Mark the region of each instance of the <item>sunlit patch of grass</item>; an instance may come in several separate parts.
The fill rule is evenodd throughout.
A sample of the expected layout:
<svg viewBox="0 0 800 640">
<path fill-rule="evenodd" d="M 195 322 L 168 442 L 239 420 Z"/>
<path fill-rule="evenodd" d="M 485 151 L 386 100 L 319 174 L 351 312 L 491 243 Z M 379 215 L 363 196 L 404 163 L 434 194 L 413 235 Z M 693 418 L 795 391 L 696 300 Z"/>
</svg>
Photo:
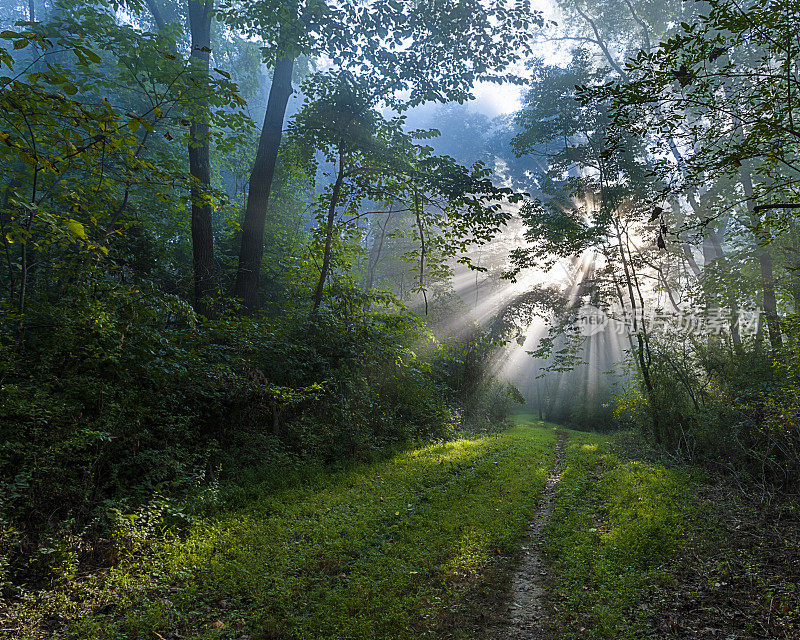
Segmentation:
<svg viewBox="0 0 800 640">
<path fill-rule="evenodd" d="M 547 533 L 550 539 L 546 550 L 553 566 L 555 598 L 562 638 L 597 638 L 618 639 L 640 637 L 646 620 L 652 613 L 644 604 L 653 587 L 663 578 L 662 563 L 678 548 L 692 515 L 689 496 L 690 480 L 685 473 L 654 464 L 623 460 L 608 451 L 608 438 L 597 435 L 582 434 L 575 436 L 567 451 L 564 471 L 559 487 L 552 521 Z"/>
<path fill-rule="evenodd" d="M 416 448 L 378 463 L 358 466 L 277 491 L 268 486 L 222 487 L 228 506 L 194 523 L 186 540 L 175 540 L 83 587 L 80 598 L 54 605 L 54 599 L 40 601 L 39 607 L 57 606 L 70 620 L 65 637 L 98 639 L 174 637 L 189 638 L 279 637 L 289 639 L 417 638 L 433 634 L 439 615 L 455 607 L 494 553 L 512 554 L 528 520 L 533 514 L 549 468 L 555 436 L 551 430 L 516 427 L 502 434 Z"/>
<path fill-rule="evenodd" d="M 551 428 L 560 428 L 559 425 L 538 419 L 537 415 L 530 413 L 519 413 L 510 415 L 508 419 L 514 426 L 529 426 Z"/>
</svg>

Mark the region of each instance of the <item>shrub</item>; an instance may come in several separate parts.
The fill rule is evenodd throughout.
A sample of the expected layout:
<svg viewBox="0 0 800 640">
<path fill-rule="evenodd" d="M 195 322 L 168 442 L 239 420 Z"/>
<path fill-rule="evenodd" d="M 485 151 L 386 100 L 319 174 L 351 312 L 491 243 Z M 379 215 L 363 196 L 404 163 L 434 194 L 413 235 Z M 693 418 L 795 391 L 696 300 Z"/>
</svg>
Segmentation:
<svg viewBox="0 0 800 640">
<path fill-rule="evenodd" d="M 441 365 L 452 353 L 438 345 L 421 322 L 409 316 L 370 314 L 253 320 L 227 316 L 215 322 L 199 321 L 185 304 L 167 296 L 142 298 L 113 295 L 101 301 L 73 299 L 38 316 L 37 323 L 26 324 L 24 342 L 0 344 L 0 360 L 6 363 L 0 396 L 0 516 L 4 524 L 0 538 L 0 581 L 22 584 L 70 578 L 81 564 L 114 563 L 120 555 L 113 548 L 122 522 L 152 505 L 155 499 L 186 501 L 217 475 L 239 473 L 243 467 L 317 460 L 326 463 L 372 456 L 375 452 L 410 439 L 448 439 L 462 427 L 462 413 L 474 421 L 503 420 L 509 406 L 509 391 L 485 376 L 477 395 L 460 404 L 458 384 Z M 161 535 L 157 526 L 140 529 L 147 535 Z M 12 335 L 15 327 L 7 325 L 3 335 Z"/>
<path fill-rule="evenodd" d="M 694 341 L 679 350 L 672 344 L 658 344 L 654 350 L 650 373 L 654 393 L 650 399 L 641 391 L 643 384 L 629 389 L 615 398 L 615 415 L 618 420 L 652 435 L 654 414 L 658 419 L 660 444 L 671 451 L 703 463 L 786 488 L 795 488 L 800 472 L 800 438 L 798 392 L 800 388 L 800 362 L 796 349 L 790 346 L 780 352 L 768 351 L 765 345 L 758 342 L 734 349 L 718 341 L 704 342 Z M 791 323 L 784 325 L 791 332 Z"/>
</svg>

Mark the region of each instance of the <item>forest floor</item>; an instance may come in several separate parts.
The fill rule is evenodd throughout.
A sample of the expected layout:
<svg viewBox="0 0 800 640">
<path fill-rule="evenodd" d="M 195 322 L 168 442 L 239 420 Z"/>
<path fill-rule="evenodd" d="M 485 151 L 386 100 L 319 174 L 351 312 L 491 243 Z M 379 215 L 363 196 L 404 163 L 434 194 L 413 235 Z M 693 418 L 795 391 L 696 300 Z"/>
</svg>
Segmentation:
<svg viewBox="0 0 800 640">
<path fill-rule="evenodd" d="M 494 595 L 502 613 L 490 625 L 478 625 L 467 637 L 499 640 L 680 639 L 700 638 L 712 640 L 800 639 L 800 505 L 795 497 L 781 496 L 751 485 L 737 484 L 732 477 L 713 477 L 704 471 L 661 459 L 628 434 L 614 436 L 569 432 L 564 462 L 550 476 L 556 479 L 552 517 L 546 526 L 532 522 L 540 540 L 523 540 L 522 557 Z M 519 570 L 527 570 L 534 594 L 527 625 L 519 625 L 515 607 L 519 600 Z M 551 508 L 546 497 L 540 515 L 545 520 Z M 526 552 L 535 544 L 533 558 Z"/>
<path fill-rule="evenodd" d="M 488 630 L 487 636 L 504 640 L 546 640 L 550 634 L 547 627 L 548 613 L 546 606 L 547 576 L 542 550 L 544 528 L 549 524 L 553 510 L 556 487 L 561 478 L 563 468 L 564 446 L 567 436 L 567 432 L 559 431 L 555 452 L 555 460 L 551 470 L 536 513 L 520 542 L 519 551 L 519 559 L 508 582 L 509 587 L 508 614 L 497 628 Z"/>
<path fill-rule="evenodd" d="M 0 638 L 38 638 L 177 640 L 189 638 L 256 640 L 388 639 L 499 640 L 678 638 L 800 638 L 800 514 L 795 503 L 710 480 L 706 474 L 646 456 L 632 438 L 573 432 L 517 415 L 516 426 L 499 434 L 405 449 L 385 459 L 336 470 L 295 469 L 259 479 L 253 475 L 224 483 L 211 492 L 177 536 L 152 537 L 153 522 L 163 522 L 163 511 L 127 520 L 117 539 L 121 559 L 112 567 L 43 589 L 29 591 L 0 610 Z"/>
</svg>

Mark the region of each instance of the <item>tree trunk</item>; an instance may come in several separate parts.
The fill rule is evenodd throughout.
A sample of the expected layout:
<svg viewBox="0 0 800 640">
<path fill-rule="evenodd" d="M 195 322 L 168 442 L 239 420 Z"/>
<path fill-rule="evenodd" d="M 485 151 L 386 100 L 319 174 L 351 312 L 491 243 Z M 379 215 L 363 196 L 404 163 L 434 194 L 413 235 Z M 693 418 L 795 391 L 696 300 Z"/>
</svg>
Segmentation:
<svg viewBox="0 0 800 640">
<path fill-rule="evenodd" d="M 536 389 L 537 397 L 537 408 L 540 422 L 544 420 L 541 400 L 540 389 L 540 385 L 537 379 Z"/>
<path fill-rule="evenodd" d="M 722 244 L 721 235 L 724 231 L 725 223 L 719 231 L 707 226 L 702 248 L 704 261 L 703 274 L 698 274 L 698 279 L 702 284 L 707 301 L 707 308 L 711 308 L 711 303 L 707 300 L 709 299 L 707 283 L 703 282 L 706 270 L 711 268 L 715 263 L 724 264 L 725 256 Z M 739 330 L 739 310 L 738 301 L 730 286 L 726 284 L 728 305 L 731 316 L 729 326 L 733 344 L 737 347 L 741 346 L 741 338 Z M 690 193 L 687 199 L 698 220 L 709 220 L 703 213 L 695 195 Z M 709 335 L 709 344 L 713 343 L 713 335 Z M 690 248 L 683 251 L 690 253 Z M 676 149 L 673 154 L 678 154 Z"/>
<path fill-rule="evenodd" d="M 766 247 L 760 244 L 757 228 L 759 221 L 755 211 L 755 204 L 753 198 L 753 192 L 752 177 L 748 171 L 740 170 L 740 176 L 746 199 L 746 205 L 749 213 L 754 235 L 756 240 L 756 254 L 759 262 L 761 279 L 763 291 L 763 305 L 770 343 L 773 349 L 781 348 L 782 341 L 775 290 L 772 257 Z"/>
<path fill-rule="evenodd" d="M 166 23 L 161 11 L 155 0 L 144 0 L 153 18 L 159 33 L 163 33 L 165 29 Z M 192 0 L 189 0 L 189 4 L 192 4 Z"/>
<path fill-rule="evenodd" d="M 791 284 L 794 312 L 796 314 L 800 313 L 800 255 L 797 254 L 800 249 L 800 228 L 795 218 L 790 218 L 789 224 L 790 234 L 790 241 L 788 250 L 792 273 Z"/>
<path fill-rule="evenodd" d="M 386 236 L 386 231 L 389 223 L 394 211 L 390 208 L 384 221 L 375 237 L 370 251 L 368 257 L 368 267 L 363 291 L 368 292 L 374 285 L 376 269 L 381 255 L 383 246 Z"/>
<path fill-rule="evenodd" d="M 242 225 L 241 246 L 234 290 L 234 295 L 241 300 L 247 314 L 252 314 L 255 310 L 260 268 L 263 254 L 264 233 L 268 202 L 276 166 L 286 108 L 292 89 L 291 81 L 294 62 L 294 57 L 285 57 L 276 62 L 263 126 L 256 156 L 250 179 L 246 209 Z"/>
<path fill-rule="evenodd" d="M 422 293 L 424 301 L 425 315 L 428 315 L 428 303 L 426 290 L 424 284 L 424 263 L 426 255 L 426 249 L 423 224 L 421 218 L 421 206 L 419 193 L 415 189 L 414 196 L 414 210 L 418 229 L 420 236 L 420 246 L 419 281 L 420 289 Z"/>
<path fill-rule="evenodd" d="M 7 268 L 8 276 L 8 289 L 10 301 L 13 303 L 15 296 L 15 285 L 16 281 L 10 245 L 7 234 L 5 222 L 11 222 L 11 214 L 8 207 L 11 192 L 16 186 L 16 180 L 7 185 L 3 200 L 2 208 L 0 208 L 0 242 L 3 246 L 4 256 Z"/>
<path fill-rule="evenodd" d="M 730 285 L 726 285 L 729 310 L 731 315 L 730 320 L 730 331 L 733 344 L 737 347 L 741 347 L 741 337 L 739 329 L 739 309 L 738 300 L 731 289 Z M 714 252 L 714 262 L 724 262 L 725 256 L 720 237 L 720 233 L 712 229 L 709 236 Z"/>
<path fill-rule="evenodd" d="M 332 245 L 332 240 L 336 211 L 343 181 L 344 175 L 344 155 L 340 148 L 339 155 L 339 166 L 336 180 L 333 187 L 327 215 L 325 234 L 325 241 L 323 257 L 323 262 L 318 282 L 314 293 L 312 313 L 315 314 L 318 310 L 321 304 L 324 287 L 330 266 L 330 261 Z"/>
<path fill-rule="evenodd" d="M 194 308 L 197 313 L 210 317 L 214 316 L 215 283 L 212 214 L 213 208 L 207 197 L 211 182 L 209 127 L 206 99 L 202 98 L 195 103 L 196 113 L 191 120 L 188 152 L 190 173 L 192 178 L 191 197 L 192 203 L 191 220 L 194 278 Z M 213 0 L 188 0 L 188 10 L 192 44 L 191 56 L 194 68 L 199 70 L 203 77 L 207 77 L 209 69 L 211 36 L 210 31 Z"/>
<path fill-rule="evenodd" d="M 619 255 L 624 272 L 625 282 L 629 297 L 633 330 L 636 336 L 636 355 L 651 410 L 653 436 L 656 443 L 661 445 L 664 441 L 659 415 L 661 409 L 657 406 L 654 386 L 651 379 L 649 366 L 651 362 L 651 357 L 644 316 L 644 302 L 633 265 L 626 252 L 626 246 L 629 253 L 628 238 L 626 234 L 624 241 L 619 221 L 615 216 L 613 221 L 617 238 Z M 641 314 L 641 323 L 637 315 L 637 303 L 634 285 L 639 295 Z"/>
</svg>

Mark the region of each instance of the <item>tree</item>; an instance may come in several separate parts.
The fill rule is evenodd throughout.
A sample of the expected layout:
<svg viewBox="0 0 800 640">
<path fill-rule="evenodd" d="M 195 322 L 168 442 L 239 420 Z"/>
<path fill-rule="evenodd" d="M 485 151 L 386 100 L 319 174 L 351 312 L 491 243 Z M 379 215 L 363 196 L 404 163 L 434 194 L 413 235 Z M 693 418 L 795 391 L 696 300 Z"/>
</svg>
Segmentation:
<svg viewBox="0 0 800 640">
<path fill-rule="evenodd" d="M 276 168 L 286 107 L 292 91 L 292 71 L 294 67 L 294 57 L 288 52 L 276 61 L 263 125 L 253 166 L 248 185 L 247 202 L 242 223 L 241 245 L 234 289 L 234 295 L 243 301 L 245 308 L 251 312 L 254 310 L 258 290 L 259 276 L 263 253 L 263 239 L 267 213 L 267 208 Z"/>
<path fill-rule="evenodd" d="M 307 98 L 304 108 L 293 118 L 290 130 L 292 139 L 299 142 L 311 153 L 318 148 L 335 170 L 335 176 L 319 201 L 317 213 L 323 240 L 322 263 L 311 306 L 316 313 L 322 301 L 324 286 L 330 271 L 335 227 L 340 206 L 356 220 L 363 201 L 378 201 L 408 214 L 418 241 L 417 275 L 418 288 L 427 307 L 425 270 L 437 265 L 431 259 L 434 255 L 442 262 L 456 257 L 471 244 L 488 241 L 510 216 L 502 207 L 501 200 L 516 201 L 519 197 L 509 189 L 495 187 L 489 178 L 489 173 L 480 163 L 466 169 L 449 157 L 433 156 L 431 148 L 416 143 L 415 139 L 429 137 L 429 132 L 405 133 L 403 116 L 387 120 L 378 111 L 373 89 L 368 81 L 345 73 L 315 74 L 307 80 L 304 92 Z M 470 259 L 462 255 L 461 260 L 466 263 Z"/>
<path fill-rule="evenodd" d="M 708 220 L 725 218 L 732 209 L 744 210 L 754 252 L 760 266 L 762 302 L 772 347 L 780 347 L 781 339 L 768 227 L 777 221 L 769 214 L 795 202 L 797 189 L 797 134 L 793 126 L 797 111 L 793 98 L 797 75 L 797 35 L 791 26 L 799 8 L 795 3 L 781 3 L 781 11 L 755 4 L 743 8 L 723 0 L 709 3 L 710 11 L 695 24 L 682 23 L 680 30 L 651 52 L 642 51 L 629 66 L 626 79 L 609 87 L 606 96 L 616 104 L 616 116 L 621 125 L 634 123 L 641 135 L 651 135 L 655 147 L 666 149 L 680 161 L 674 166 L 662 161 L 661 167 L 677 177 L 670 183 L 675 196 L 714 180 L 729 186 L 728 197 L 705 215 Z"/>
<path fill-rule="evenodd" d="M 470 98 L 474 81 L 507 78 L 509 64 L 529 46 L 526 37 L 532 27 L 540 21 L 539 16 L 518 3 L 508 8 L 503 0 L 487 5 L 477 0 L 437 2 L 401 2 L 397 0 L 377 0 L 364 5 L 360 3 L 328 4 L 320 2 L 299 5 L 268 2 L 258 2 L 243 9 L 231 3 L 226 5 L 228 24 L 264 38 L 266 59 L 274 64 L 275 73 L 251 185 L 255 188 L 242 221 L 242 241 L 234 293 L 250 314 L 255 311 L 267 202 L 280 142 L 280 131 L 289 95 L 292 60 L 301 53 L 313 56 L 324 55 L 335 61 L 339 69 L 358 75 L 370 75 L 376 86 L 376 95 L 388 106 L 404 109 L 430 101 L 465 100 Z"/>
<path fill-rule="evenodd" d="M 214 86 L 209 77 L 212 48 L 212 21 L 214 13 L 214 0 L 188 0 L 185 6 L 189 31 L 189 52 L 190 85 L 184 105 L 185 115 L 189 123 L 189 134 L 187 143 L 189 172 L 192 178 L 190 189 L 193 271 L 193 300 L 195 311 L 212 319 L 215 315 L 214 301 L 217 295 L 216 285 L 214 249 L 211 149 L 212 133 L 210 125 L 212 102 L 218 107 L 220 103 L 212 97 Z M 173 38 L 176 32 L 167 20 L 179 18 L 179 3 L 162 6 L 158 0 L 146 0 L 146 5 L 158 32 L 166 37 L 166 46 L 173 60 L 179 57 L 178 49 Z M 216 70 L 229 78 L 230 74 Z"/>
<path fill-rule="evenodd" d="M 214 317 L 215 282 L 212 215 L 213 207 L 208 192 L 211 185 L 210 134 L 207 114 L 208 104 L 202 97 L 193 105 L 188 144 L 189 170 L 193 179 L 191 191 L 191 218 L 194 284 L 194 304 L 197 312 L 208 317 Z M 213 4 L 212 0 L 188 0 L 188 10 L 191 40 L 192 81 L 202 86 L 208 86 L 208 78 L 211 48 L 211 25 Z"/>
<path fill-rule="evenodd" d="M 517 154 L 541 156 L 548 169 L 535 177 L 539 197 L 523 205 L 520 213 L 526 226 L 527 246 L 511 252 L 516 271 L 531 266 L 552 266 L 557 260 L 579 262 L 583 265 L 570 292 L 573 302 L 557 332 L 568 333 L 564 354 L 569 370 L 575 367 L 574 357 L 585 341 L 581 337 L 572 335 L 574 314 L 585 302 L 631 321 L 627 341 L 649 402 L 653 437 L 663 439 L 658 396 L 651 373 L 652 345 L 645 307 L 657 305 L 652 293 L 663 285 L 669 293 L 671 284 L 664 275 L 668 262 L 660 257 L 658 244 L 646 240 L 661 232 L 661 221 L 648 215 L 649 204 L 660 190 L 659 182 L 649 174 L 650 164 L 646 149 L 631 132 L 615 128 L 606 104 L 596 101 L 582 102 L 579 97 L 582 86 L 598 86 L 614 72 L 607 67 L 598 66 L 587 50 L 575 49 L 570 64 L 564 68 L 548 66 L 538 62 L 533 65 L 532 86 L 516 119 L 519 132 L 512 142 Z M 648 287 L 647 280 L 650 269 L 661 276 L 656 287 Z M 570 340 L 580 343 L 569 348 Z M 550 348 L 561 344 L 551 341 Z"/>
</svg>

